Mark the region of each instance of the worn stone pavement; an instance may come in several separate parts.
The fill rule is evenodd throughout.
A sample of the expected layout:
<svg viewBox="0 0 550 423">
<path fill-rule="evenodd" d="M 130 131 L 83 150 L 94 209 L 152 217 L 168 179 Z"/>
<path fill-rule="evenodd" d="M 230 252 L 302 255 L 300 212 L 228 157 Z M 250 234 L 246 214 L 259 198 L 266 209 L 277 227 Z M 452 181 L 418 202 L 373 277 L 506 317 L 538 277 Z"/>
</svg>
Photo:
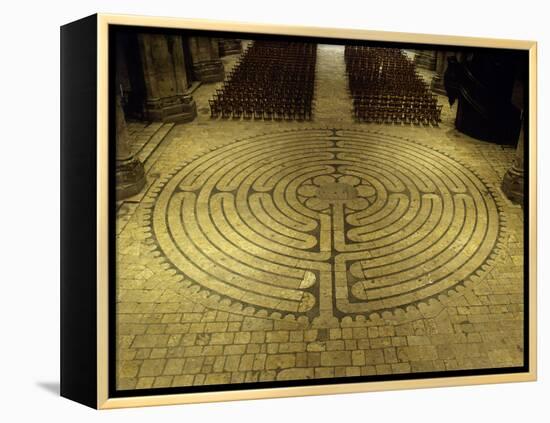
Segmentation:
<svg viewBox="0 0 550 423">
<path fill-rule="evenodd" d="M 130 123 L 130 132 L 145 164 L 148 180 L 146 192 L 117 205 L 117 270 L 116 291 L 117 389 L 134 389 L 421 372 L 519 366 L 523 365 L 523 211 L 505 198 L 498 187 L 514 156 L 514 150 L 470 138 L 453 129 L 453 112 L 442 97 L 444 122 L 438 127 L 362 124 L 353 122 L 343 63 L 343 46 L 319 46 L 314 114 L 311 122 L 210 120 L 208 101 L 218 84 L 203 84 L 194 93 L 199 115 L 192 123 L 177 125 Z M 289 223 L 284 229 L 272 220 L 263 237 L 260 225 L 249 235 L 244 225 L 258 216 L 269 219 L 276 215 L 261 190 L 246 186 L 246 199 L 231 206 L 221 187 L 212 188 L 212 199 L 219 195 L 219 203 L 199 200 L 210 180 L 221 177 L 216 166 L 232 165 L 245 176 L 255 160 L 244 162 L 245 151 L 265 145 L 265 164 L 293 149 L 287 160 L 303 160 L 312 145 L 310 162 L 325 164 L 326 156 L 357 145 L 373 158 L 390 146 L 395 152 L 394 174 L 407 186 L 402 202 L 428 219 L 435 212 L 422 209 L 414 193 L 432 198 L 444 188 L 437 186 L 431 196 L 419 189 L 399 166 L 417 166 L 422 172 L 432 166 L 439 181 L 470 175 L 472 181 L 465 189 L 480 192 L 478 201 L 468 203 L 477 223 L 496 235 L 485 251 L 475 248 L 465 237 L 457 257 L 479 262 L 473 276 L 444 287 L 453 275 L 434 282 L 428 269 L 419 280 L 433 286 L 433 292 L 422 287 L 414 301 L 408 299 L 401 283 L 385 288 L 384 277 L 400 279 L 389 269 L 384 272 L 379 291 L 370 289 L 368 269 L 352 268 L 339 277 L 355 296 L 353 301 L 331 289 L 330 271 L 324 271 L 330 260 L 320 259 L 324 244 L 334 257 L 353 244 L 347 237 L 340 251 L 326 240 L 311 248 L 321 233 L 351 233 L 349 223 L 337 230 L 335 215 L 377 204 L 370 187 L 351 179 L 305 179 L 294 197 L 273 192 L 273 202 L 299 208 L 328 223 L 319 231 L 301 232 Z M 292 270 L 283 258 L 270 260 L 263 249 L 278 249 L 282 255 L 300 257 Z M 430 260 L 420 261 L 421 252 L 411 248 L 412 269 L 430 265 Z M 275 273 L 273 281 L 262 279 L 253 257 L 261 258 L 262 272 Z M 228 242 L 214 234 L 226 217 Z M 401 159 L 412 147 L 421 153 L 416 160 Z M 374 162 L 380 168 L 393 165 L 391 155 Z M 227 244 L 246 237 L 252 245 L 238 244 L 232 251 Z M 223 58 L 227 70 L 236 62 L 236 55 Z M 214 245 L 191 249 L 205 240 L 203 230 Z M 452 256 L 443 265 L 458 273 L 462 268 L 453 266 Z M 495 205 L 493 215 L 482 216 L 480 210 Z M 376 302 L 377 295 L 396 299 L 392 302 Z M 362 251 L 363 267 L 372 259 Z M 399 223 L 378 228 L 384 233 Z M 441 196 L 443 204 L 451 204 L 450 197 Z M 213 164 L 194 169 L 201 161 Z M 402 195 L 388 189 L 388 197 Z M 241 267 L 231 264 L 233 259 L 241 260 Z M 400 242 L 409 242 L 404 234 Z"/>
</svg>

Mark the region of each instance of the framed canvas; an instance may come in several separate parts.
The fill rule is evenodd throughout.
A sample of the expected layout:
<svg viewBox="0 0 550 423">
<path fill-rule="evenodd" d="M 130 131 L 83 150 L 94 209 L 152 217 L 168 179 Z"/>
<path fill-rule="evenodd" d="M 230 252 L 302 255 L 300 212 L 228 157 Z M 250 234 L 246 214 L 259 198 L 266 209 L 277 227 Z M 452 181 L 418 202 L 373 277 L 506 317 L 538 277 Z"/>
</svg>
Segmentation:
<svg viewBox="0 0 550 423">
<path fill-rule="evenodd" d="M 61 395 L 93 408 L 109 408 L 536 380 L 536 42 L 344 29 L 298 27 L 97 14 L 61 27 L 61 254 Z"/>
</svg>

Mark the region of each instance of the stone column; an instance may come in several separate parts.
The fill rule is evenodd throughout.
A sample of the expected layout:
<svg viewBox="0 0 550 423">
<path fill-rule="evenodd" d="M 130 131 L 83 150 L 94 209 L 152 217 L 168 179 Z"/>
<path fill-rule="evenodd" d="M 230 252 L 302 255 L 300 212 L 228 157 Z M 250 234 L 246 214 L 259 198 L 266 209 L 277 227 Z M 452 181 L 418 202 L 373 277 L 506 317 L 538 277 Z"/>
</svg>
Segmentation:
<svg viewBox="0 0 550 423">
<path fill-rule="evenodd" d="M 242 51 L 242 43 L 240 39 L 230 39 L 222 38 L 224 39 L 219 39 L 218 43 L 219 47 L 219 52 L 220 56 L 223 56 L 235 54 L 240 54 Z"/>
<path fill-rule="evenodd" d="M 436 60 L 436 52 L 432 50 L 417 50 L 416 49 L 417 53 L 415 57 L 415 62 L 417 66 L 424 68 L 428 70 L 435 70 Z"/>
<path fill-rule="evenodd" d="M 225 75 L 224 68 L 219 55 L 218 38 L 202 37 L 189 37 L 189 45 L 193 62 L 193 71 L 197 80 L 204 82 L 219 82 L 224 80 Z"/>
<path fill-rule="evenodd" d="M 131 153 L 129 142 L 129 138 L 123 109 L 121 105 L 120 97 L 117 93 L 116 100 L 116 108 L 115 112 L 116 126 L 116 199 L 121 200 L 136 194 L 142 190 L 146 182 L 144 167 L 140 160 Z"/>
<path fill-rule="evenodd" d="M 508 170 L 504 176 L 501 187 L 506 196 L 513 202 L 522 205 L 524 201 L 524 122 L 521 128 L 516 151 L 516 156 L 512 167 Z"/>
<path fill-rule="evenodd" d="M 437 94 L 446 95 L 446 91 L 444 85 L 444 75 L 447 68 L 447 58 L 450 53 L 446 51 L 436 51 L 436 65 L 435 74 L 432 80 L 431 85 L 431 90 Z"/>
<path fill-rule="evenodd" d="M 139 34 L 138 39 L 145 83 L 147 97 L 145 106 L 147 118 L 154 121 L 174 122 L 178 123 L 191 121 L 197 116 L 196 105 L 191 95 L 187 94 L 187 78 L 183 52 L 182 37 L 177 35 L 147 34 Z"/>
</svg>

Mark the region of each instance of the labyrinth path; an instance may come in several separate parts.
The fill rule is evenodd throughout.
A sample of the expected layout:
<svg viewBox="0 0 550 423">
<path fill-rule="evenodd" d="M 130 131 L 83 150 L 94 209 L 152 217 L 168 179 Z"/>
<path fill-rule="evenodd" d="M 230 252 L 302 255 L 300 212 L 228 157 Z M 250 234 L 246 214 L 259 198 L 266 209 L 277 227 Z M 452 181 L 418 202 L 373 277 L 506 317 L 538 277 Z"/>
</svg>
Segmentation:
<svg viewBox="0 0 550 423">
<path fill-rule="evenodd" d="M 273 133 L 235 142 L 206 153 L 184 165 L 164 183 L 159 192 L 151 216 L 154 239 L 165 258 L 180 272 L 203 289 L 229 300 L 282 316 L 290 314 L 322 322 L 341 319 L 348 315 L 368 315 L 374 312 L 392 311 L 435 298 L 474 276 L 482 274 L 500 236 L 500 218 L 498 208 L 490 189 L 467 167 L 423 144 L 374 132 L 330 129 L 314 129 Z"/>
</svg>

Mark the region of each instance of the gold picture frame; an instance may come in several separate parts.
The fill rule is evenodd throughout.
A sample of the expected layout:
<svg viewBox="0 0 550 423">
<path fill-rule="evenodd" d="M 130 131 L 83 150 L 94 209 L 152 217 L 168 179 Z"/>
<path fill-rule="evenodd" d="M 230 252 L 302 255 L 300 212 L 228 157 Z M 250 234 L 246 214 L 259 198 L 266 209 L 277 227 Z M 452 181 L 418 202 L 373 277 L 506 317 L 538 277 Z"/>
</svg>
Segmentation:
<svg viewBox="0 0 550 423">
<path fill-rule="evenodd" d="M 62 198 L 62 218 L 64 229 L 62 233 L 62 347 L 62 395 L 98 409 L 268 398 L 422 388 L 533 381 L 537 378 L 536 278 L 537 176 L 537 44 L 533 41 L 525 41 L 379 31 L 256 24 L 206 20 L 98 14 L 84 20 L 66 25 L 62 31 L 62 100 L 66 106 L 62 111 Z M 108 90 L 111 79 L 109 63 L 109 28 L 113 26 L 136 27 L 172 30 L 176 29 L 328 39 L 410 44 L 520 50 L 528 54 L 528 154 L 528 199 L 526 220 L 528 224 L 528 275 L 525 311 L 528 368 L 523 371 L 508 373 L 493 372 L 482 374 L 427 378 L 404 377 L 396 380 L 389 380 L 327 384 L 320 380 L 314 385 L 221 390 L 205 392 L 112 396 L 109 389 L 110 365 L 110 346 L 114 341 L 109 319 L 109 305 L 113 294 L 109 259 L 110 243 L 110 191 L 113 181 L 109 171 L 110 135 L 109 109 L 114 106 Z M 71 97 L 69 91 L 78 88 L 80 76 L 72 69 L 83 45 L 96 46 L 96 51 L 88 52 L 89 64 L 95 66 L 86 82 L 92 91 L 86 98 L 95 102 L 95 111 Z M 89 137 L 87 151 L 96 159 L 89 165 L 85 180 L 73 179 L 77 185 L 73 187 L 63 185 L 66 177 L 79 178 L 84 169 L 77 164 L 80 152 L 75 136 Z M 88 234 L 73 238 L 68 234 L 82 224 L 72 213 L 94 204 L 95 210 L 85 217 Z M 87 201 L 78 206 L 77 192 L 91 181 L 95 184 L 95 190 L 87 193 Z M 94 247 L 85 255 L 76 256 L 79 243 L 92 242 Z M 77 275 L 87 269 L 90 277 L 76 282 Z M 90 127 L 95 127 L 95 134 L 81 134 Z M 77 302 L 85 302 L 85 308 L 74 307 Z M 86 349 L 95 348 L 91 354 L 82 354 Z M 87 114 L 84 124 L 79 114 Z M 84 366 L 92 370 L 79 373 Z M 79 361 L 73 358 L 75 354 L 80 354 Z M 87 284 L 85 290 L 77 284 Z"/>
</svg>

